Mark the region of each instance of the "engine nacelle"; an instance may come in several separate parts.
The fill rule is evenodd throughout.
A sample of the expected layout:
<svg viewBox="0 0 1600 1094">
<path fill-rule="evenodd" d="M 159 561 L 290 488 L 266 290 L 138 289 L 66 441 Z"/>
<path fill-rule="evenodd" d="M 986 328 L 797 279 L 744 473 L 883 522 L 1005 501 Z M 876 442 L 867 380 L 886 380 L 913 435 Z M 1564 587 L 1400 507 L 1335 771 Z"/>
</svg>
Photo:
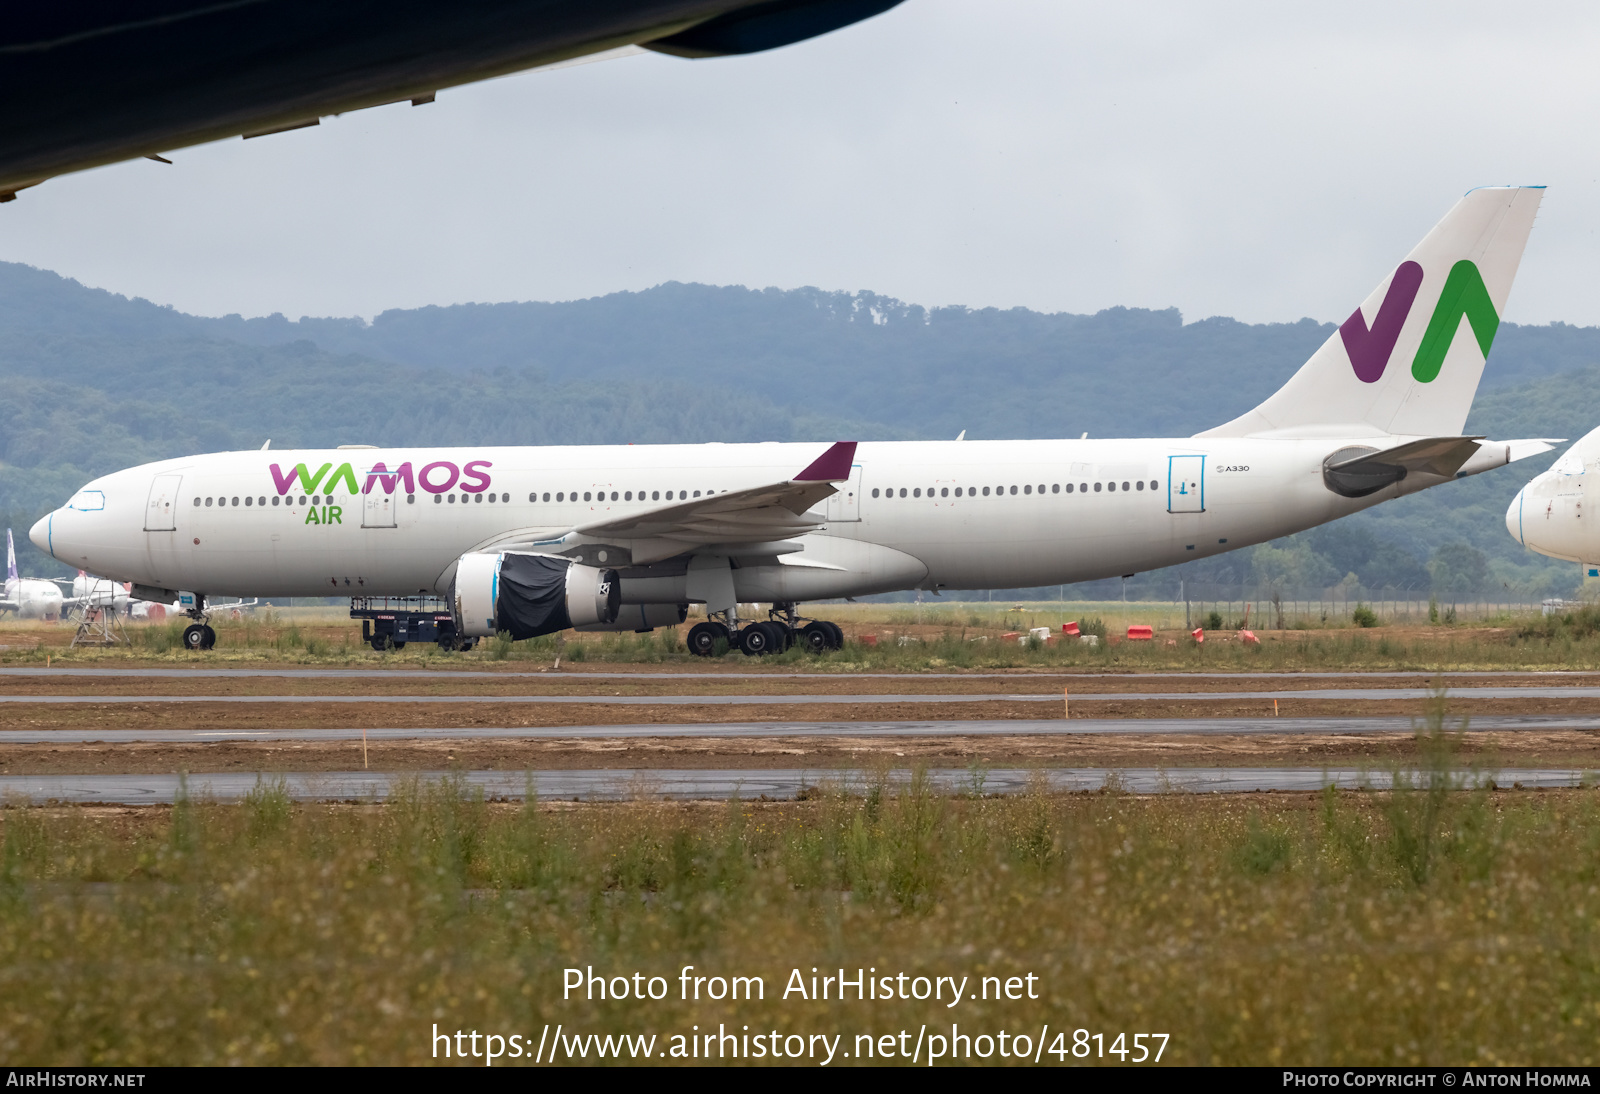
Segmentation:
<svg viewBox="0 0 1600 1094">
<path fill-rule="evenodd" d="M 617 620 L 621 596 L 620 583 L 614 570 L 581 565 L 561 556 L 508 553 L 469 553 L 459 558 L 450 601 L 457 633 L 465 637 L 488 637 L 505 631 L 518 640 L 586 625 L 609 625 Z"/>
<path fill-rule="evenodd" d="M 609 632 L 647 632 L 659 627 L 675 626 L 686 621 L 688 605 L 684 603 L 623 604 L 615 620 L 610 623 L 579 624 L 574 629 L 584 632 L 604 631 Z"/>
</svg>

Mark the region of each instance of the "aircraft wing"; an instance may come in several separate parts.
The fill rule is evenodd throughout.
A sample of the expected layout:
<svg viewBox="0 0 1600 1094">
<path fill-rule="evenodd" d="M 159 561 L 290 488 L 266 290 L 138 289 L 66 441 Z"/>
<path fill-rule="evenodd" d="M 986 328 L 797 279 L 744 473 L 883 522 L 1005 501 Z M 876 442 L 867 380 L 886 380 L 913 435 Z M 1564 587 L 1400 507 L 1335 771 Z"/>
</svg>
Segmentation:
<svg viewBox="0 0 1600 1094">
<path fill-rule="evenodd" d="M 849 479 L 857 442 L 837 442 L 791 479 L 659 506 L 575 527 L 563 540 L 558 552 L 580 544 L 608 543 L 629 549 L 634 564 L 644 565 L 709 545 L 742 545 L 776 554 L 799 549 L 782 541 L 815 531 L 826 522 L 808 512 L 838 490 L 835 484 Z"/>
</svg>

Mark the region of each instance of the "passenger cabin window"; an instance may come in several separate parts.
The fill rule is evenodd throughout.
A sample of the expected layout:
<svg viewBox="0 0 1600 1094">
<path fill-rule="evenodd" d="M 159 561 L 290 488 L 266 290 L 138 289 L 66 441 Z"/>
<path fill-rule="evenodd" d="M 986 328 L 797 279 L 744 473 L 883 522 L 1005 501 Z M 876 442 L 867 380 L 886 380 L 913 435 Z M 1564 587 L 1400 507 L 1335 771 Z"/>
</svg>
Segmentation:
<svg viewBox="0 0 1600 1094">
<path fill-rule="evenodd" d="M 1151 480 L 1150 485 L 1150 489 L 1154 491 L 1158 489 L 1158 480 Z"/>
<path fill-rule="evenodd" d="M 415 494 L 408 494 L 406 497 L 407 504 L 415 504 L 416 498 Z"/>
<path fill-rule="evenodd" d="M 1010 488 L 1010 495 L 1017 495 L 1017 487 L 1013 485 Z"/>
<path fill-rule="evenodd" d="M 244 502 L 245 506 L 250 507 L 253 503 L 253 499 L 250 497 L 245 497 Z"/>
<path fill-rule="evenodd" d="M 1101 492 L 1102 488 L 1102 484 L 1098 482 L 1094 484 L 1094 492 Z"/>
<path fill-rule="evenodd" d="M 922 494 L 921 488 L 914 488 L 913 493 L 914 497 L 920 498 Z"/>
<path fill-rule="evenodd" d="M 1144 480 L 1138 480 L 1136 484 L 1137 489 L 1141 491 L 1145 488 Z"/>
<path fill-rule="evenodd" d="M 209 496 L 205 498 L 205 504 L 208 508 L 213 504 L 213 498 Z"/>
<path fill-rule="evenodd" d="M 1060 484 L 1052 484 L 1051 492 L 1054 494 L 1059 494 L 1061 490 Z"/>
<path fill-rule="evenodd" d="M 940 497 L 948 497 L 950 492 L 948 488 L 940 488 Z"/>
<path fill-rule="evenodd" d="M 1024 495 L 1032 495 L 1032 486 L 1033 485 L 1029 484 L 1024 486 Z"/>
<path fill-rule="evenodd" d="M 1130 482 L 1124 481 L 1121 487 L 1123 491 L 1128 491 L 1130 488 Z"/>
<path fill-rule="evenodd" d="M 587 502 L 592 499 L 592 492 L 586 491 L 583 495 L 583 500 Z"/>
<path fill-rule="evenodd" d="M 1065 485 L 1065 491 L 1070 494 L 1074 492 L 1074 484 L 1069 483 Z"/>
<path fill-rule="evenodd" d="M 990 495 L 990 487 L 986 486 L 982 488 L 982 495 L 986 497 Z"/>
<path fill-rule="evenodd" d="M 201 506 L 202 502 L 202 498 L 198 496 L 194 498 L 194 506 L 197 507 Z"/>
</svg>

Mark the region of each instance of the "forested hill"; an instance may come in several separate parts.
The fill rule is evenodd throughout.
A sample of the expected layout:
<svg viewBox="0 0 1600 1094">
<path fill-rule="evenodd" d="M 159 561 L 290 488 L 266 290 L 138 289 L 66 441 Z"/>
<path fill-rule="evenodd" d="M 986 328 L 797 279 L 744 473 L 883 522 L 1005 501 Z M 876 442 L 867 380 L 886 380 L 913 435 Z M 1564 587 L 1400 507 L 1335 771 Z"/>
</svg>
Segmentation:
<svg viewBox="0 0 1600 1094">
<path fill-rule="evenodd" d="M 872 294 L 678 284 L 565 303 L 471 304 L 385 312 L 370 323 L 357 319 L 200 317 L 83 286 L 45 271 L 0 262 L 0 381 L 8 410 L 0 421 L 0 504 L 16 527 L 52 506 L 92 475 L 143 460 L 194 451 L 299 444 L 448 442 L 503 443 L 944 437 L 1186 435 L 1230 419 L 1268 396 L 1334 330 L 1332 323 L 1245 324 L 1219 317 L 1186 324 L 1178 312 L 1115 308 L 1092 315 L 952 307 L 929 309 Z M 1579 435 L 1600 420 L 1600 399 L 1586 373 L 1600 371 L 1600 328 L 1505 325 L 1500 330 L 1471 427 L 1502 436 Z M 1420 567 L 1444 543 L 1463 539 L 1486 554 L 1503 577 L 1533 584 L 1571 578 L 1528 557 L 1507 538 L 1494 510 L 1532 470 L 1520 468 L 1434 491 L 1361 519 Z M 1297 575 L 1310 582 L 1340 568 L 1325 545 L 1296 547 L 1327 563 Z M 1218 572 L 1250 581 L 1253 554 L 1241 552 Z M 1585 372 L 1581 383 L 1555 378 Z"/>
</svg>

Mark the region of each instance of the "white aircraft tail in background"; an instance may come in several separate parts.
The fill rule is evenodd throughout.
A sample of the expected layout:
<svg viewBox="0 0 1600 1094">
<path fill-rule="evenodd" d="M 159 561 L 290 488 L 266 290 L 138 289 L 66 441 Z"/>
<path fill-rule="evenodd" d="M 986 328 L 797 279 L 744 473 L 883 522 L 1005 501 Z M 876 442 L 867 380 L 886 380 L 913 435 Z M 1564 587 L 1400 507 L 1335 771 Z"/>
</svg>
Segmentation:
<svg viewBox="0 0 1600 1094">
<path fill-rule="evenodd" d="M 18 571 L 12 530 L 8 528 L 6 533 L 7 549 L 7 566 L 4 596 L 0 601 L 0 611 L 10 611 L 25 619 L 57 620 L 61 617 L 65 604 L 65 598 L 60 586 L 50 580 L 21 578 Z"/>
</svg>

